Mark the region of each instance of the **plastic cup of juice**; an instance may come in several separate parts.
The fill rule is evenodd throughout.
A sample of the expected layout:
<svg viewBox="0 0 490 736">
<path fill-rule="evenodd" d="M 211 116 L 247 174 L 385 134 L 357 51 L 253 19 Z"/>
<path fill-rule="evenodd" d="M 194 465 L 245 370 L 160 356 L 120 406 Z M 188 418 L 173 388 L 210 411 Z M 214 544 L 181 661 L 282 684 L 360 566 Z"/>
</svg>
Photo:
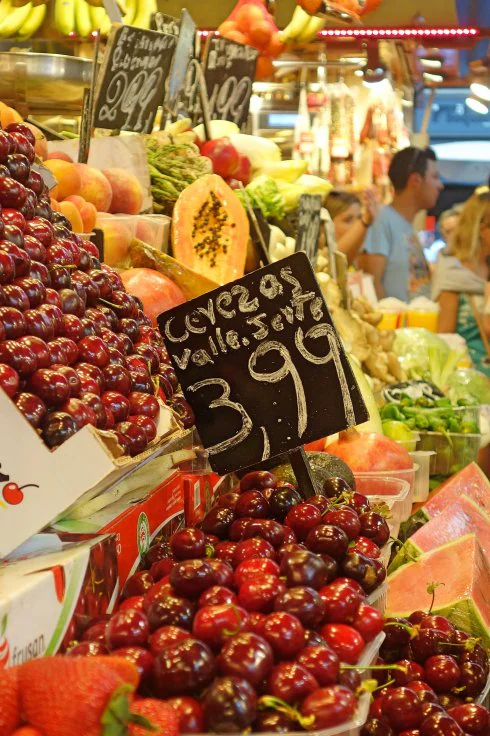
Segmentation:
<svg viewBox="0 0 490 736">
<path fill-rule="evenodd" d="M 407 326 L 410 327 L 424 328 L 432 332 L 437 332 L 438 325 L 439 311 L 438 309 L 429 310 L 409 308 L 407 312 Z"/>
<path fill-rule="evenodd" d="M 402 314 L 398 311 L 382 310 L 382 318 L 378 324 L 377 323 L 377 328 L 381 330 L 394 330 L 399 327 L 401 322 Z"/>
</svg>

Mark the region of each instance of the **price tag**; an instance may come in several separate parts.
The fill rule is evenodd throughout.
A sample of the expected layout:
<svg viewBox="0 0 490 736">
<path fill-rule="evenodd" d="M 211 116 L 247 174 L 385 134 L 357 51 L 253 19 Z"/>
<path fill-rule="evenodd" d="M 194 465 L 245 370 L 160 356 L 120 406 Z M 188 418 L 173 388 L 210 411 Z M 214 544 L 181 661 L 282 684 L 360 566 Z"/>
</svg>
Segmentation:
<svg viewBox="0 0 490 736">
<path fill-rule="evenodd" d="M 152 130 L 158 107 L 163 103 L 166 79 L 169 73 L 176 44 L 176 36 L 153 31 L 140 29 L 130 26 L 113 27 L 110 35 L 98 81 L 95 110 L 94 127 L 131 131 L 141 133 L 148 133 Z"/>
<path fill-rule="evenodd" d="M 296 238 L 296 251 L 302 251 L 306 253 L 313 267 L 315 266 L 318 252 L 318 247 L 321 225 L 321 217 L 322 199 L 321 195 L 314 195 L 304 194 L 299 197 L 298 216 L 298 230 Z"/>
<path fill-rule="evenodd" d="M 228 120 L 235 123 L 241 128 L 247 121 L 252 88 L 258 55 L 258 51 L 250 46 L 236 43 L 221 37 L 215 37 L 210 40 L 205 67 L 205 77 L 211 116 L 211 120 Z"/>
<path fill-rule="evenodd" d="M 150 19 L 150 29 L 165 33 L 172 34 L 178 36 L 179 34 L 179 28 L 180 24 L 178 19 L 170 15 L 162 13 L 158 11 L 159 12 L 152 13 Z"/>
<path fill-rule="evenodd" d="M 368 413 L 308 259 L 304 253 L 297 253 L 160 315 L 158 325 L 175 368 L 184 394 L 196 413 L 196 425 L 214 471 L 223 474 L 259 463 L 304 444 L 367 420 Z"/>
</svg>

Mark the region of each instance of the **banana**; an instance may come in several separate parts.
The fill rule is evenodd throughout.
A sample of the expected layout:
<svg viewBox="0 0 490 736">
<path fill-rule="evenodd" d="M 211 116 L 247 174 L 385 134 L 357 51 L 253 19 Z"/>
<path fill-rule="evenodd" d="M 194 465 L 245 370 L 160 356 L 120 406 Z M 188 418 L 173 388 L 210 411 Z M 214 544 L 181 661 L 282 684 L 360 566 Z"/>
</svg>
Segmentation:
<svg viewBox="0 0 490 736">
<path fill-rule="evenodd" d="M 94 7 L 96 6 L 91 6 L 89 10 L 92 23 L 92 27 L 93 31 L 99 30 L 102 36 L 108 36 L 110 32 L 111 28 L 111 22 L 104 8 Z"/>
<path fill-rule="evenodd" d="M 28 39 L 36 33 L 43 23 L 47 12 L 47 8 L 45 4 L 39 4 L 32 8 L 26 20 L 19 30 L 18 33 L 19 38 L 23 40 Z"/>
<path fill-rule="evenodd" d="M 7 18 L 11 11 L 11 5 L 10 0 L 3 0 L 3 2 L 0 1 L 0 26 L 6 18 Z"/>
<path fill-rule="evenodd" d="M 128 25 L 132 25 L 137 12 L 137 0 L 126 0 L 126 12 L 123 18 L 123 23 Z"/>
<path fill-rule="evenodd" d="M 150 29 L 150 16 L 158 10 L 156 0 L 137 0 L 137 10 L 132 23 L 133 26 L 145 29 Z"/>
<path fill-rule="evenodd" d="M 12 7 L 10 12 L 0 25 L 0 37 L 5 38 L 11 38 L 16 36 L 24 22 L 27 20 L 32 8 L 30 1 L 29 4 L 18 8 Z"/>
<path fill-rule="evenodd" d="M 288 25 L 280 32 L 281 40 L 286 43 L 294 40 L 301 34 L 312 17 L 298 5 L 296 5 L 292 18 Z"/>
<path fill-rule="evenodd" d="M 314 39 L 321 30 L 326 26 L 327 20 L 325 17 L 321 17 L 311 16 L 309 22 L 308 22 L 299 36 L 297 36 L 295 40 L 300 43 L 308 42 Z"/>
<path fill-rule="evenodd" d="M 88 38 L 91 34 L 93 30 L 89 7 L 85 0 L 75 0 L 75 23 L 77 35 L 82 38 Z"/>
<path fill-rule="evenodd" d="M 54 22 L 55 26 L 60 33 L 65 36 L 70 36 L 75 33 L 75 0 L 55 0 L 54 17 Z"/>
</svg>

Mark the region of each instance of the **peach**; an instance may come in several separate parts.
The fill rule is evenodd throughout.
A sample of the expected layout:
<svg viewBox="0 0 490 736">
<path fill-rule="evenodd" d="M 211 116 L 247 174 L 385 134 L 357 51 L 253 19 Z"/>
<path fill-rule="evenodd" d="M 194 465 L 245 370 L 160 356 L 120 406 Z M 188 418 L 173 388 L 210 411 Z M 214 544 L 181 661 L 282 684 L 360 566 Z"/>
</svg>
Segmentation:
<svg viewBox="0 0 490 736">
<path fill-rule="evenodd" d="M 53 192 L 57 192 L 52 196 L 59 201 L 66 199 L 68 196 L 79 193 L 81 185 L 81 178 L 75 164 L 70 163 L 60 160 L 48 160 L 43 163 L 56 178 L 58 182 L 57 186 Z"/>
<path fill-rule="evenodd" d="M 79 209 L 83 223 L 83 233 L 91 233 L 95 227 L 97 216 L 97 211 L 94 205 L 89 202 L 85 202 L 83 206 Z"/>
<path fill-rule="evenodd" d="M 73 163 L 73 159 L 66 153 L 62 151 L 50 151 L 46 157 L 47 160 L 62 160 L 71 163 Z"/>
<path fill-rule="evenodd" d="M 1 127 L 5 128 L 12 123 L 22 123 L 23 119 L 21 115 L 14 109 L 2 102 L 0 102 L 0 123 Z"/>
<path fill-rule="evenodd" d="M 47 158 L 48 153 L 48 149 L 47 140 L 45 136 L 40 129 L 30 123 L 26 122 L 24 123 L 32 132 L 36 140 L 35 147 L 35 152 L 38 157 L 43 160 Z"/>
<path fill-rule="evenodd" d="M 82 197 L 79 195 L 71 195 L 67 197 L 66 196 L 65 201 L 67 201 L 72 202 L 77 208 L 79 211 L 86 204 L 86 200 Z"/>
<path fill-rule="evenodd" d="M 61 211 L 60 208 L 59 204 L 55 199 L 51 197 L 50 200 L 51 207 L 53 211 L 59 212 Z"/>
<path fill-rule="evenodd" d="M 116 220 L 109 216 L 105 215 L 97 218 L 96 227 L 102 230 L 104 234 L 104 262 L 110 266 L 115 266 L 123 260 L 127 254 L 132 238 L 131 231 L 121 222 Z"/>
<path fill-rule="evenodd" d="M 60 203 L 59 206 L 61 213 L 71 222 L 73 229 L 74 233 L 80 233 L 84 232 L 82 218 L 80 213 L 76 206 L 71 202 L 65 200 Z"/>
<path fill-rule="evenodd" d="M 139 181 L 135 175 L 130 172 L 120 168 L 112 168 L 103 171 L 112 188 L 113 194 L 109 212 L 116 214 L 119 213 L 135 215 L 140 212 L 143 201 L 143 190 Z"/>
<path fill-rule="evenodd" d="M 108 180 L 102 172 L 85 164 L 75 164 L 76 168 L 80 175 L 81 179 L 81 188 L 77 193 L 87 201 L 93 204 L 99 212 L 108 212 L 111 204 L 112 196 L 112 189 Z"/>
</svg>

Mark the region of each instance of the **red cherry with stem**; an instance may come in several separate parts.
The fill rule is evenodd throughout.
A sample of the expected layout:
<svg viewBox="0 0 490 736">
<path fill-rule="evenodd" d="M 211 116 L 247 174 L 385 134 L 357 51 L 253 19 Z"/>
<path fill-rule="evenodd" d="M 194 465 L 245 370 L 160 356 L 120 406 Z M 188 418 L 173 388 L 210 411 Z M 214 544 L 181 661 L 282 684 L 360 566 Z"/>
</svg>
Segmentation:
<svg viewBox="0 0 490 736">
<path fill-rule="evenodd" d="M 161 654 L 167 647 L 184 640 L 188 639 L 190 635 L 188 630 L 173 625 L 166 625 L 155 630 L 150 636 L 148 642 L 150 650 L 154 656 Z"/>
<path fill-rule="evenodd" d="M 263 494 L 258 491 L 251 490 L 243 493 L 242 494 L 235 507 L 235 515 L 240 518 L 244 517 L 261 519 L 269 516 L 269 505 Z"/>
<path fill-rule="evenodd" d="M 242 677 L 255 687 L 259 685 L 269 673 L 273 665 L 273 653 L 271 647 L 262 637 L 250 632 L 243 632 L 231 637 L 222 647 L 218 660 L 218 665 L 221 672 L 226 675 Z"/>
<path fill-rule="evenodd" d="M 306 538 L 305 544 L 309 550 L 318 554 L 327 554 L 334 559 L 341 561 L 347 552 L 349 544 L 349 539 L 345 532 L 338 527 L 328 524 L 320 524 L 311 529 Z"/>
<path fill-rule="evenodd" d="M 456 630 L 454 626 L 444 617 L 437 615 L 426 615 L 420 624 L 420 629 L 436 629 L 444 632 L 451 636 L 455 634 Z"/>
<path fill-rule="evenodd" d="M 353 716 L 355 712 L 357 703 L 355 696 L 348 688 L 338 685 L 334 685 L 327 687 L 318 689 L 306 698 L 302 703 L 300 708 L 302 716 L 306 717 L 311 716 L 314 718 L 313 725 L 313 729 L 325 729 L 334 727 L 350 720 Z"/>
<path fill-rule="evenodd" d="M 267 694 L 271 695 L 276 698 L 279 698 L 287 703 L 292 704 L 302 700 L 318 689 L 318 684 L 316 680 L 310 672 L 299 664 L 295 662 L 281 662 L 274 667 L 267 678 L 266 686 Z"/>
<path fill-rule="evenodd" d="M 275 555 L 274 547 L 270 543 L 263 539 L 251 538 L 238 543 L 233 556 L 233 561 L 236 566 L 245 560 L 255 557 L 264 557 L 273 559 Z"/>
<path fill-rule="evenodd" d="M 278 595 L 286 590 L 286 586 L 280 579 L 273 575 L 264 575 L 258 575 L 252 579 L 247 579 L 240 587 L 238 593 L 238 600 L 240 605 L 248 611 L 258 611 L 267 613 L 273 610 L 275 601 Z"/>
<path fill-rule="evenodd" d="M 335 651 L 341 660 L 346 663 L 353 665 L 358 662 L 364 648 L 365 644 L 364 640 L 357 630 L 350 626 L 345 624 L 327 624 L 320 629 L 320 634 L 325 640 L 328 646 Z"/>
<path fill-rule="evenodd" d="M 399 686 L 406 686 L 415 681 L 421 681 L 425 680 L 425 670 L 421 665 L 408 659 L 396 661 L 395 664 L 396 668 L 391 672 L 391 676 Z"/>
<path fill-rule="evenodd" d="M 470 703 L 466 703 L 452 708 L 448 711 L 448 715 L 452 717 L 464 731 L 465 733 L 477 736 L 482 736 L 490 731 L 490 715 L 489 710 L 481 705 Z"/>
<path fill-rule="evenodd" d="M 359 536 L 360 530 L 360 523 L 358 515 L 355 511 L 346 506 L 331 510 L 330 510 L 323 514 L 323 522 L 337 527 L 343 530 L 350 540 L 354 540 Z"/>
<path fill-rule="evenodd" d="M 168 647 L 159 655 L 155 659 L 153 685 L 156 695 L 161 698 L 176 695 L 191 694 L 202 691 L 214 678 L 216 667 L 215 659 L 211 651 L 204 643 L 190 638 L 183 641 L 178 642 Z"/>
<path fill-rule="evenodd" d="M 305 540 L 310 531 L 321 523 L 321 512 L 314 504 L 303 503 L 295 506 L 289 511 L 285 519 L 285 524 L 293 530 L 299 540 Z"/>
<path fill-rule="evenodd" d="M 357 591 L 347 586 L 336 586 L 332 584 L 319 589 L 319 594 L 324 604 L 325 610 L 324 620 L 329 623 L 345 623 L 349 620 L 352 620 L 359 608 L 362 598 L 361 594 Z"/>
<path fill-rule="evenodd" d="M 336 653 L 328 647 L 323 645 L 315 645 L 311 646 L 306 646 L 299 654 L 296 661 L 311 673 L 321 687 L 336 684 L 340 673 L 340 660 Z"/>
<path fill-rule="evenodd" d="M 128 398 L 117 392 L 113 391 L 106 391 L 100 396 L 105 407 L 110 410 L 116 422 L 118 423 L 126 420 L 129 414 L 129 403 Z"/>
<path fill-rule="evenodd" d="M 234 585 L 238 588 L 246 581 L 250 579 L 254 579 L 259 575 L 270 575 L 279 577 L 280 573 L 280 569 L 278 564 L 274 560 L 266 558 L 252 558 L 242 561 L 236 568 L 234 574 Z"/>
<path fill-rule="evenodd" d="M 230 589 L 224 586 L 219 585 L 215 585 L 204 591 L 199 598 L 198 604 L 200 608 L 207 606 L 212 606 L 228 604 L 238 605 L 238 599 L 235 593 Z"/>
<path fill-rule="evenodd" d="M 130 403 L 130 410 L 131 414 L 139 414 L 144 415 L 152 419 L 156 419 L 159 415 L 160 407 L 157 399 L 151 395 L 134 391 L 129 394 L 128 398 Z"/>
<path fill-rule="evenodd" d="M 277 659 L 289 659 L 295 657 L 303 649 L 305 641 L 305 631 L 300 621 L 294 616 L 286 612 L 276 612 L 268 615 L 264 621 L 261 630 L 261 634 L 271 646 Z"/>
<path fill-rule="evenodd" d="M 407 688 L 403 687 L 398 687 L 390 690 L 383 698 L 382 707 L 383 719 L 387 721 L 391 727 L 398 731 L 405 730 L 412 728 L 418 728 L 422 722 L 423 718 L 422 704 L 415 693 Z"/>
<path fill-rule="evenodd" d="M 420 727 L 420 736 L 463 736 L 464 733 L 462 729 L 452 717 L 443 713 L 436 713 L 424 719 Z"/>
<path fill-rule="evenodd" d="M 217 544 L 215 548 L 215 554 L 216 558 L 229 562 L 231 564 L 233 564 L 234 555 L 237 545 L 235 542 L 228 541 L 224 541 Z"/>
<path fill-rule="evenodd" d="M 203 641 L 213 649 L 218 650 L 230 636 L 237 634 L 245 629 L 248 616 L 247 612 L 242 608 L 228 604 L 201 607 L 195 615 L 192 628 L 192 632 L 195 637 Z"/>
<path fill-rule="evenodd" d="M 20 384 L 20 377 L 16 370 L 9 365 L 0 362 L 0 386 L 11 399 L 18 391 Z"/>
<path fill-rule="evenodd" d="M 380 556 L 380 548 L 371 540 L 366 537 L 359 536 L 355 541 L 354 545 L 350 547 L 350 551 L 359 553 L 373 559 L 378 559 Z"/>
<path fill-rule="evenodd" d="M 105 633 L 105 638 L 107 647 L 112 650 L 130 646 L 142 646 L 146 644 L 149 634 L 149 627 L 147 618 L 145 614 L 134 609 L 131 609 L 114 614 L 108 622 Z"/>
</svg>

